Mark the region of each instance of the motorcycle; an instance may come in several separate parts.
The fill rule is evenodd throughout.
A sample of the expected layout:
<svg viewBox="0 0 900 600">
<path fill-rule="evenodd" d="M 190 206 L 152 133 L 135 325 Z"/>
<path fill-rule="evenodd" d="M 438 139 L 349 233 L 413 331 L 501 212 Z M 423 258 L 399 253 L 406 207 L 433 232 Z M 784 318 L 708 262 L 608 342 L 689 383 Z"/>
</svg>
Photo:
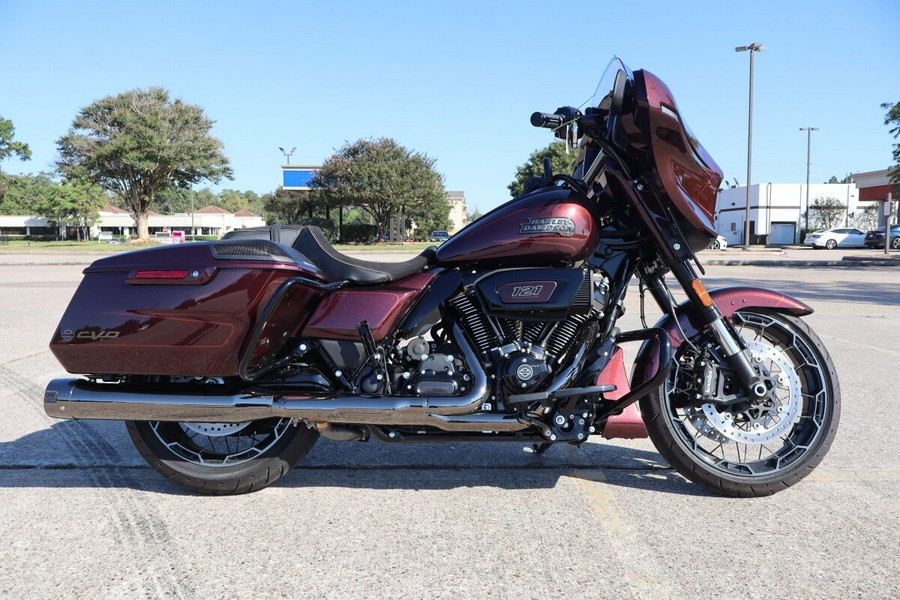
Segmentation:
<svg viewBox="0 0 900 600">
<path fill-rule="evenodd" d="M 255 491 L 277 481 L 309 451 L 319 436 L 344 441 L 376 439 L 386 443 L 489 441 L 531 444 L 538 453 L 562 442 L 579 446 L 593 437 L 650 437 L 661 455 L 684 477 L 717 494 L 746 497 L 768 495 L 799 482 L 823 459 L 837 431 L 841 393 L 835 368 L 822 342 L 801 318 L 814 309 L 783 293 L 750 286 L 707 291 L 697 273 L 703 271 L 695 253 L 717 237 L 712 217 L 722 172 L 688 128 L 667 85 L 647 70 L 632 71 L 615 58 L 585 106 L 533 114 L 530 122 L 578 145 L 578 165 L 572 174 L 552 173 L 548 163 L 521 195 L 481 217 L 443 243 L 406 262 L 378 264 L 337 253 L 316 227 L 276 226 L 233 232 L 221 240 L 142 250 L 100 259 L 89 266 L 49 345 L 65 370 L 82 377 L 52 380 L 45 391 L 44 408 L 52 418 L 124 420 L 138 451 L 163 476 L 197 493 L 225 495 Z M 630 280 L 636 277 L 640 288 L 643 329 L 622 332 L 617 326 Z M 648 327 L 642 305 L 647 291 L 665 315 Z M 630 378 L 626 375 L 621 345 L 640 341 Z M 687 300 L 676 303 L 666 275 L 685 293 Z"/>
</svg>

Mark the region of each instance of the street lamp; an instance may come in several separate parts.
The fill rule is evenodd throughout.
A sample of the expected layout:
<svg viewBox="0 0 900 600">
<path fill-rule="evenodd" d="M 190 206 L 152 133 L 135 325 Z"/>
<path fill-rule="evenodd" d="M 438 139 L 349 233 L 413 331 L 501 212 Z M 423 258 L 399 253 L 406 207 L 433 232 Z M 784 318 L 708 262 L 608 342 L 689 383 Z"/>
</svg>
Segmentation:
<svg viewBox="0 0 900 600">
<path fill-rule="evenodd" d="M 820 130 L 816 127 L 803 127 L 798 129 L 801 131 L 807 131 L 808 137 L 807 160 L 806 194 L 805 223 L 805 229 L 809 231 L 809 203 L 810 169 L 811 134 L 810 132 Z"/>
<path fill-rule="evenodd" d="M 291 157 L 296 150 L 298 148 L 294 147 L 289 151 L 287 151 L 283 148 L 279 146 L 279 150 L 285 155 L 286 159 L 286 165 L 290 165 L 290 163 Z"/>
<path fill-rule="evenodd" d="M 749 246 L 750 201 L 751 170 L 752 148 L 752 126 L 753 104 L 754 59 L 754 53 L 763 51 L 767 48 L 761 43 L 755 41 L 752 45 L 736 47 L 734 51 L 739 52 L 750 51 L 749 101 L 748 136 L 747 182 L 744 232 L 744 247 Z"/>
</svg>

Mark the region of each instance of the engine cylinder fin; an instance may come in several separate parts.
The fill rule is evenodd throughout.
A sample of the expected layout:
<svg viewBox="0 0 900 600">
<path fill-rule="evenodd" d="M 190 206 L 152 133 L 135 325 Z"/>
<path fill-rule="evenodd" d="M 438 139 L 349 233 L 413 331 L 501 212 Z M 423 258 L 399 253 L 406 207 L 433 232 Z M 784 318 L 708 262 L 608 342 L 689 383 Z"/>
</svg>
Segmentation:
<svg viewBox="0 0 900 600">
<path fill-rule="evenodd" d="M 460 314 L 465 328 L 481 353 L 486 354 L 490 349 L 499 345 L 499 341 L 490 326 L 484 321 L 485 317 L 482 313 L 465 294 L 460 294 L 449 301 L 457 310 Z"/>
<path fill-rule="evenodd" d="M 578 333 L 582 325 L 589 320 L 590 315 L 572 315 L 567 319 L 560 323 L 548 340 L 545 348 L 548 354 L 554 358 L 560 357 L 570 345 L 572 341 Z"/>
</svg>

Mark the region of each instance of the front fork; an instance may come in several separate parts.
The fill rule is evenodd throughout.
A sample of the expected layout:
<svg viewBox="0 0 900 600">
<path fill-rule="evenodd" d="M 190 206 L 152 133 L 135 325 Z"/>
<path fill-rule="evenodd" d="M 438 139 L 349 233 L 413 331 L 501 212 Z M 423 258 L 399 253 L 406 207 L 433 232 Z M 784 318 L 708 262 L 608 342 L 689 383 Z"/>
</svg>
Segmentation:
<svg viewBox="0 0 900 600">
<path fill-rule="evenodd" d="M 747 393 L 750 398 L 758 400 L 766 396 L 768 388 L 753 367 L 749 352 L 741 337 L 724 317 L 709 295 L 702 283 L 688 263 L 684 262 L 675 265 L 670 271 L 687 294 L 688 299 L 700 321 L 697 328 L 705 327 L 712 335 L 724 351 L 729 365 L 734 371 L 737 381 Z M 641 275 L 648 289 L 661 309 L 672 314 L 673 319 L 677 319 L 674 303 L 663 279 L 662 272 L 645 273 Z"/>
</svg>

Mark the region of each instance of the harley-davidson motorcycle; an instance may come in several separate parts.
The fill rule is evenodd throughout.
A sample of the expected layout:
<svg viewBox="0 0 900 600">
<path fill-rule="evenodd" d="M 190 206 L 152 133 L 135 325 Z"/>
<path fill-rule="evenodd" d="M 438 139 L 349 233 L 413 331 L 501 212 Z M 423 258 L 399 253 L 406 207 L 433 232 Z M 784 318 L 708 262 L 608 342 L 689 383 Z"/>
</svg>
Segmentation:
<svg viewBox="0 0 900 600">
<path fill-rule="evenodd" d="M 549 172 L 531 181 L 525 193 L 481 217 L 438 247 L 400 263 L 366 262 L 337 253 L 316 227 L 279 226 L 235 231 L 219 241 L 176 245 L 102 258 L 89 266 L 53 337 L 50 348 L 66 370 L 83 377 L 52 380 L 45 391 L 45 412 L 57 418 L 124 420 L 138 450 L 162 475 L 198 493 L 231 494 L 255 491 L 281 478 L 322 437 L 345 441 L 377 439 L 383 442 L 505 441 L 532 445 L 537 453 L 559 443 L 581 445 L 591 437 L 650 437 L 661 455 L 682 475 L 717 494 L 758 497 L 780 491 L 808 475 L 829 449 L 839 420 L 840 394 L 836 371 L 822 342 L 800 318 L 813 310 L 795 298 L 762 288 L 738 287 L 707 291 L 696 272 L 703 272 L 695 254 L 716 237 L 713 214 L 722 172 L 692 134 L 666 84 L 646 70 L 633 71 L 614 58 L 587 104 L 532 115 L 531 122 L 577 144 L 578 164 L 573 174 Z M 622 332 L 617 326 L 632 277 L 666 315 L 655 324 L 638 330 Z M 621 345 L 641 341 L 630 378 L 626 376 Z M 677 304 L 668 285 L 676 283 L 688 299 Z"/>
</svg>

